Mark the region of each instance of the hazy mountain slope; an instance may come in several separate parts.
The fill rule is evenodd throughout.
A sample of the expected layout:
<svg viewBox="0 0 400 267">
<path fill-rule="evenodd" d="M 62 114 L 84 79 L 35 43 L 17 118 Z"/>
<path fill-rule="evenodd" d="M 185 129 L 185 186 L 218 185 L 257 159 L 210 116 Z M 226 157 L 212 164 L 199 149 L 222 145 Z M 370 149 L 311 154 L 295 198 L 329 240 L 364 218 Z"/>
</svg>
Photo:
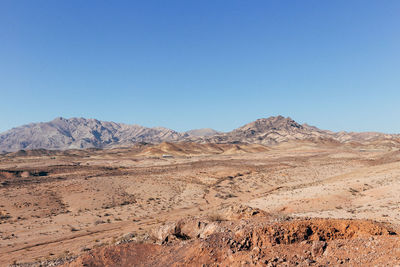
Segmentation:
<svg viewBox="0 0 400 267">
<path fill-rule="evenodd" d="M 218 134 L 220 134 L 221 133 L 213 129 L 209 128 L 204 128 L 200 129 L 196 129 L 190 130 L 186 132 L 184 132 L 190 136 L 200 137 L 203 136 L 212 136 Z"/>
</svg>

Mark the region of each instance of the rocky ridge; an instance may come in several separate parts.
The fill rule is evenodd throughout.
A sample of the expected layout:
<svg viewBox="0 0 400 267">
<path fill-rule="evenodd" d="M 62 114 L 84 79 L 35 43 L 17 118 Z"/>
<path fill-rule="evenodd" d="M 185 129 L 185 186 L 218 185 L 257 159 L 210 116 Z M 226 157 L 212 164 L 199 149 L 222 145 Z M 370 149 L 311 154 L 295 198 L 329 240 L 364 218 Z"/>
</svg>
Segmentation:
<svg viewBox="0 0 400 267">
<path fill-rule="evenodd" d="M 277 116 L 268 118 L 259 119 L 227 133 L 221 133 L 209 128 L 193 130 L 182 133 L 162 127 L 149 128 L 144 126 L 101 121 L 94 119 L 76 118 L 66 119 L 61 117 L 45 123 L 34 123 L 15 128 L 0 134 L 0 152 L 11 152 L 20 150 L 43 149 L 59 150 L 93 148 L 105 148 L 129 146 L 139 143 L 151 143 L 156 144 L 164 142 L 176 142 L 219 143 L 246 143 L 268 145 L 272 145 L 290 141 L 305 140 L 316 142 L 322 141 L 347 143 L 356 142 L 373 142 L 377 140 L 384 141 L 389 145 L 398 144 L 400 136 L 373 132 L 358 133 L 346 132 L 333 132 L 304 124 L 300 124 L 288 117 Z"/>
<path fill-rule="evenodd" d="M 176 141 L 182 138 L 183 135 L 175 131 L 163 127 L 149 128 L 137 125 L 130 125 L 111 122 L 105 122 L 94 119 L 76 118 L 66 119 L 61 117 L 45 123 L 34 123 L 15 128 L 0 134 L 0 151 L 12 151 L 36 149 L 42 148 L 63 150 L 67 149 L 100 148 L 106 148 L 116 146 L 128 146 L 138 142 L 159 143 L 165 141 Z"/>
</svg>

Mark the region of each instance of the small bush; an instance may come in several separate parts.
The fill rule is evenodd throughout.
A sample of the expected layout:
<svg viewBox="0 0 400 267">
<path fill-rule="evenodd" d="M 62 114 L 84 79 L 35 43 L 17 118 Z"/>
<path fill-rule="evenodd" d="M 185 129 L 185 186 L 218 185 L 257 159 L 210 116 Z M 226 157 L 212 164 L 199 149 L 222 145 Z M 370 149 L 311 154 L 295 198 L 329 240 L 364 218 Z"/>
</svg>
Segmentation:
<svg viewBox="0 0 400 267">
<path fill-rule="evenodd" d="M 208 219 L 213 222 L 219 222 L 227 220 L 220 214 L 214 213 L 216 214 L 212 214 L 208 215 Z"/>
</svg>

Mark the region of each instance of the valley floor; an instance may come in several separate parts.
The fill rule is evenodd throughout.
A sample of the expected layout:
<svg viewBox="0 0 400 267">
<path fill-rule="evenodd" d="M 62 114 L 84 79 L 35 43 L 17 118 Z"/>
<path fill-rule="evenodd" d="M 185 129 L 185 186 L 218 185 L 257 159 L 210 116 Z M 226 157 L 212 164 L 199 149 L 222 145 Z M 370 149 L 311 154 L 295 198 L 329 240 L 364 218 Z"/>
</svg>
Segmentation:
<svg viewBox="0 0 400 267">
<path fill-rule="evenodd" d="M 240 205 L 263 211 L 276 221 L 283 221 L 293 218 L 365 219 L 390 225 L 391 231 L 397 232 L 400 219 L 400 153 L 396 149 L 309 143 L 303 142 L 270 147 L 239 145 L 226 145 L 220 148 L 201 146 L 191 150 L 183 149 L 191 144 L 161 147 L 81 151 L 35 155 L 0 155 L 0 263 L 5 266 L 14 263 L 25 263 L 72 257 L 129 239 L 146 244 L 157 241 L 153 233 L 162 226 L 180 219 L 194 216 L 212 218 L 224 215 L 219 211 L 227 207 Z M 397 237 L 391 237 L 390 242 L 398 244 Z"/>
</svg>

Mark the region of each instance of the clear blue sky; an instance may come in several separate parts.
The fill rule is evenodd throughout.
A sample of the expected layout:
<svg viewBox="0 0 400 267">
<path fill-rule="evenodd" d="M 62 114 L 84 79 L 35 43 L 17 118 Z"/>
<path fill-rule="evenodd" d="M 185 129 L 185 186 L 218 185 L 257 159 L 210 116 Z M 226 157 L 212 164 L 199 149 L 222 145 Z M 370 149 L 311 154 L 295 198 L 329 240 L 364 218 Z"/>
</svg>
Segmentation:
<svg viewBox="0 0 400 267">
<path fill-rule="evenodd" d="M 211 127 L 220 130 L 227 131 L 259 118 L 279 114 L 326 129 L 335 130 L 400 132 L 400 1 L 377 0 L 293 1 L 278 0 L 246 1 L 226 0 L 166 1 L 36 0 L 0 0 L 0 131 L 31 122 L 47 121 L 59 116 L 68 117 L 84 117 L 150 126 L 163 126 L 181 131 L 193 128 Z"/>
</svg>

